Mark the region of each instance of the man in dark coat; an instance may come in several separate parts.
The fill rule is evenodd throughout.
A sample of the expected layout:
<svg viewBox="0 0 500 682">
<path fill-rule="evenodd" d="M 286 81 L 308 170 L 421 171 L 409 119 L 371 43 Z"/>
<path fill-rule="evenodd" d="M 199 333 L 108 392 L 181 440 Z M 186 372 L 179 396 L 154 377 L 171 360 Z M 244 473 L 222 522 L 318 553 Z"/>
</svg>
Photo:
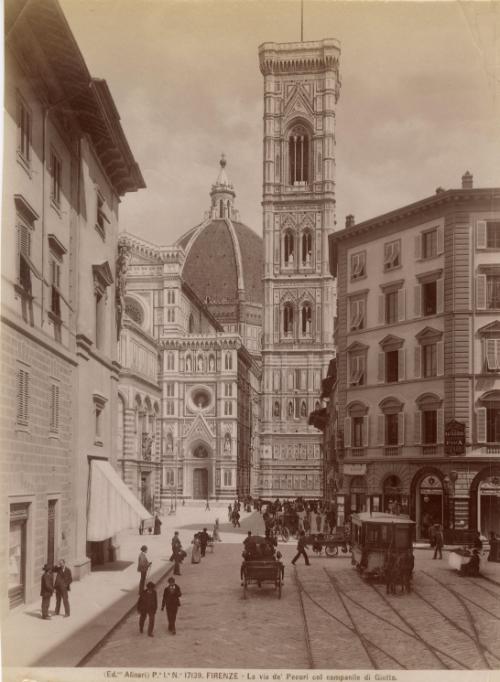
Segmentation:
<svg viewBox="0 0 500 682">
<path fill-rule="evenodd" d="M 160 535 L 161 533 L 161 528 L 162 522 L 160 518 L 159 517 L 158 513 L 156 513 L 154 519 L 154 534 L 156 535 Z"/>
<path fill-rule="evenodd" d="M 180 575 L 180 563 L 182 562 L 182 558 L 181 554 L 183 550 L 182 549 L 182 545 L 180 540 L 178 531 L 175 531 L 171 542 L 172 550 L 172 558 L 170 559 L 174 561 L 174 575 Z"/>
<path fill-rule="evenodd" d="M 305 532 L 302 530 L 300 533 L 297 545 L 297 553 L 293 559 L 291 563 L 295 565 L 296 562 L 300 555 L 304 557 L 306 565 L 310 565 L 309 559 L 307 554 L 305 550 L 306 546 L 306 541 Z"/>
<path fill-rule="evenodd" d="M 70 569 L 65 564 L 64 559 L 60 559 L 56 571 L 55 585 L 56 597 L 55 615 L 59 615 L 60 611 L 61 601 L 62 600 L 64 607 L 65 617 L 70 617 L 70 607 L 68 595 L 72 581 L 72 574 Z"/>
<path fill-rule="evenodd" d="M 155 616 L 157 609 L 157 595 L 154 583 L 151 581 L 147 583 L 146 590 L 143 591 L 139 598 L 138 605 L 138 611 L 140 615 L 139 622 L 139 628 L 141 634 L 143 630 L 146 618 L 148 616 L 148 636 L 153 637 L 153 633 L 155 620 Z"/>
<path fill-rule="evenodd" d="M 168 621 L 168 629 L 174 636 L 176 633 L 175 625 L 176 621 L 177 611 L 180 605 L 180 598 L 182 595 L 180 588 L 175 582 L 175 578 L 169 576 L 168 585 L 165 589 L 163 595 L 161 610 L 165 608 Z"/>
<path fill-rule="evenodd" d="M 40 595 L 42 598 L 41 607 L 42 615 L 42 619 L 50 619 L 49 611 L 50 601 L 54 590 L 53 581 L 53 576 L 50 568 L 48 564 L 43 565 L 43 573 L 41 577 L 41 588 Z"/>
<path fill-rule="evenodd" d="M 437 555 L 439 552 L 439 559 L 442 559 L 442 550 L 444 543 L 443 531 L 442 526 L 438 523 L 433 525 L 434 531 L 434 540 L 435 544 L 434 545 L 435 549 L 433 559 L 438 559 Z"/>
<path fill-rule="evenodd" d="M 150 566 L 152 562 L 149 561 L 146 553 L 148 550 L 148 546 L 142 545 L 140 553 L 138 559 L 137 571 L 140 572 L 139 595 L 141 595 L 144 590 L 146 579 L 147 573 Z"/>
<path fill-rule="evenodd" d="M 207 531 L 207 528 L 204 528 L 202 532 L 199 533 L 199 537 L 201 550 L 201 557 L 205 557 L 207 545 L 210 537 Z"/>
</svg>

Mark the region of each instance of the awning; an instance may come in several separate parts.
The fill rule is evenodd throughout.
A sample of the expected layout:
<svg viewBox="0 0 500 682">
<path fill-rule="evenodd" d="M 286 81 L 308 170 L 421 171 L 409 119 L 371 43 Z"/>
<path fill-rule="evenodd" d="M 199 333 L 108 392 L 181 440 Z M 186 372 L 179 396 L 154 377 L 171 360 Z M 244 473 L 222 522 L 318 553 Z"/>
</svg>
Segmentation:
<svg viewBox="0 0 500 682">
<path fill-rule="evenodd" d="M 137 528 L 142 520 L 149 519 L 152 515 L 138 500 L 118 475 L 109 462 L 104 460 L 92 459 L 90 465 L 89 502 L 87 524 L 87 541 L 102 541 L 113 536 L 120 531 L 129 528 Z"/>
</svg>

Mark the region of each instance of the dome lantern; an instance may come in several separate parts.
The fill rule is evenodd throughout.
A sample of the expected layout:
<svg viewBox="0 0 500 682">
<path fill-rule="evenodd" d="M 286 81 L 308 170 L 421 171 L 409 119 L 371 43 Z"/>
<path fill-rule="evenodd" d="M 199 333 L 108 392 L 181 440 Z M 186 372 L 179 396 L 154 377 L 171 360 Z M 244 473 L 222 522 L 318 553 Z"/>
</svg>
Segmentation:
<svg viewBox="0 0 500 682">
<path fill-rule="evenodd" d="M 233 220 L 239 220 L 238 212 L 234 208 L 235 191 L 233 186 L 229 181 L 225 170 L 227 162 L 224 152 L 219 162 L 220 166 L 220 170 L 216 181 L 212 186 L 210 194 L 211 198 L 210 218 L 215 219 L 220 219 L 227 218 Z"/>
</svg>

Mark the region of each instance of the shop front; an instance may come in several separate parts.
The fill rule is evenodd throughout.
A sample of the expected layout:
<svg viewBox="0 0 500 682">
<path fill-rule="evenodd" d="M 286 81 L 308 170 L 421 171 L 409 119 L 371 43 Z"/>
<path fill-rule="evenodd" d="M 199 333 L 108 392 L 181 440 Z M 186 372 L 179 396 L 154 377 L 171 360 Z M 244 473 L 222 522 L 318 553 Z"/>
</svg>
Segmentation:
<svg viewBox="0 0 500 682">
<path fill-rule="evenodd" d="M 500 465 L 490 465 L 479 472 L 472 482 L 470 493 L 470 509 L 469 522 L 470 528 L 477 528 L 483 536 L 488 537 L 491 531 L 500 534 Z"/>
</svg>

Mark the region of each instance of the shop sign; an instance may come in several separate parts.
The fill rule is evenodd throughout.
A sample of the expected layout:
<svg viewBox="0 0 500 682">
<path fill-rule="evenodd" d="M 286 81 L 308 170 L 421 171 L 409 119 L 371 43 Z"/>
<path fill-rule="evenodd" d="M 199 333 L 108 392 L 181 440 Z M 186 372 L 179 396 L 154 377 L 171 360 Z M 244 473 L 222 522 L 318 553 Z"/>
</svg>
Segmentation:
<svg viewBox="0 0 500 682">
<path fill-rule="evenodd" d="M 445 427 L 445 455 L 461 455 L 465 454 L 465 423 L 462 423 L 455 420 L 450 420 Z"/>
<path fill-rule="evenodd" d="M 362 476 L 366 474 L 367 466 L 364 462 L 363 464 L 344 464 L 343 471 L 344 475 L 357 476 Z"/>
</svg>

